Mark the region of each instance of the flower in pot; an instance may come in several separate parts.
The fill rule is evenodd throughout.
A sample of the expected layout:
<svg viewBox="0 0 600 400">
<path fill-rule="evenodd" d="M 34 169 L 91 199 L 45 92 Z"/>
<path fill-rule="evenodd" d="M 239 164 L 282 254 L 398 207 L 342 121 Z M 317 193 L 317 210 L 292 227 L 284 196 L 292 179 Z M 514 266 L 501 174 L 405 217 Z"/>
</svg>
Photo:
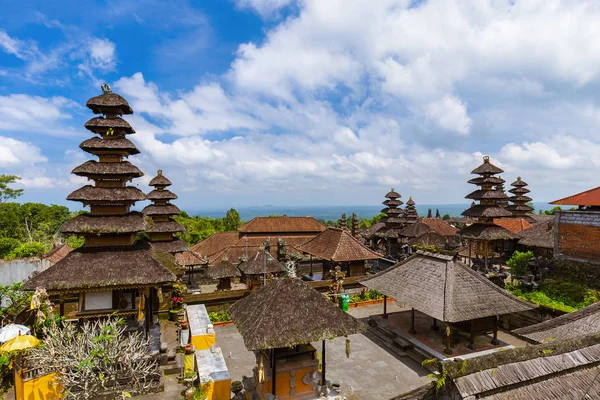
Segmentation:
<svg viewBox="0 0 600 400">
<path fill-rule="evenodd" d="M 241 381 L 233 381 L 231 384 L 231 390 L 235 395 L 243 390 L 243 385 Z"/>
</svg>

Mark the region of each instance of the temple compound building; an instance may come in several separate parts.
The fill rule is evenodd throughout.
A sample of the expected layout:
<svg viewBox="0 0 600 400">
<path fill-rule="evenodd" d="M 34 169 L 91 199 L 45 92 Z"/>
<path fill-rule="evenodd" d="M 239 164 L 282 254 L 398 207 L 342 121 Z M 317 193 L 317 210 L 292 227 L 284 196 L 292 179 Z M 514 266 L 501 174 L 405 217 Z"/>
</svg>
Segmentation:
<svg viewBox="0 0 600 400">
<path fill-rule="evenodd" d="M 126 183 L 144 175 L 137 167 L 124 159 L 140 152 L 127 136 L 136 132 L 121 116 L 134 113 L 124 98 L 110 90 L 109 85 L 103 85 L 103 93 L 88 100 L 87 105 L 98 116 L 91 119 L 85 124 L 86 128 L 97 135 L 81 143 L 80 148 L 99 159 L 87 161 L 73 170 L 73 174 L 87 178 L 94 183 L 82 187 L 69 194 L 68 200 L 80 202 L 91 208 L 89 213 L 76 216 L 65 223 L 61 228 L 61 233 L 82 235 L 85 239 L 84 245 L 68 254 L 54 265 L 30 278 L 23 286 L 24 290 L 46 289 L 51 296 L 60 303 L 60 314 L 65 315 L 65 302 L 74 303 L 74 316 L 81 319 L 115 315 L 126 318 L 132 328 L 136 328 L 141 321 L 145 321 L 145 331 L 150 330 L 152 315 L 157 311 L 163 285 L 176 281 L 173 266 L 159 249 L 153 247 L 145 240 L 136 240 L 137 235 L 146 231 L 151 225 L 142 213 L 130 211 L 135 202 L 147 199 L 142 191 Z"/>
</svg>

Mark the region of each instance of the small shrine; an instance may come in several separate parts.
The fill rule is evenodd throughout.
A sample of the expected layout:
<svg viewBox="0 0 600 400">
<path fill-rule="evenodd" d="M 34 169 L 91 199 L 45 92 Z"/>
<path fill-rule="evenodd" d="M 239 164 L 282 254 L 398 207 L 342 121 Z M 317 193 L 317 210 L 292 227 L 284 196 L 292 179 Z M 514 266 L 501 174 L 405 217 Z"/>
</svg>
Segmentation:
<svg viewBox="0 0 600 400">
<path fill-rule="evenodd" d="M 226 257 L 224 257 L 209 265 L 207 271 L 207 276 L 212 279 L 218 280 L 217 290 L 228 290 L 232 289 L 232 278 L 237 278 L 241 277 L 240 270 Z"/>
<path fill-rule="evenodd" d="M 523 218 L 530 222 L 534 223 L 536 222 L 532 215 L 534 209 L 526 203 L 533 201 L 527 194 L 531 191 L 527 188 L 528 184 L 526 182 L 522 181 L 520 175 L 515 182 L 511 183 L 512 188 L 508 191 L 514 195 L 508 199 L 512 204 L 506 206 L 506 209 L 511 212 L 514 216 Z"/>
</svg>

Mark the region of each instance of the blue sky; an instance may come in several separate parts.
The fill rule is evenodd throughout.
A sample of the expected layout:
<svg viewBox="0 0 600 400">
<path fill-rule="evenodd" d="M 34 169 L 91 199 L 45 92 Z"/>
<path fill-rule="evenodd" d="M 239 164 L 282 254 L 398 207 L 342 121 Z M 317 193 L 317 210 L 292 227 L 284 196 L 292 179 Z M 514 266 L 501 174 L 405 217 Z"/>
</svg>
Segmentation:
<svg viewBox="0 0 600 400">
<path fill-rule="evenodd" d="M 147 0 L 143 1 L 2 1 L 0 19 L 0 172 L 22 175 L 23 200 L 65 204 L 66 195 L 85 182 L 70 175 L 71 169 L 89 158 L 77 145 L 91 135 L 82 126 L 92 115 L 84 105 L 104 81 L 129 100 L 136 113 L 128 119 L 138 133 L 132 137 L 142 152 L 131 160 L 147 174 L 133 183 L 143 189 L 158 168 L 173 181 L 180 207 L 191 209 L 261 205 L 377 205 L 391 186 L 420 204 L 465 203 L 464 196 L 472 190 L 465 182 L 486 153 L 501 168 L 508 183 L 520 176 L 529 183 L 535 201 L 548 201 L 597 186 L 600 166 L 599 103 L 600 43 L 594 39 L 600 32 L 600 4 L 595 1 L 526 1 L 486 1 L 482 2 L 385 0 L 373 1 L 217 0 L 200 2 Z"/>
</svg>

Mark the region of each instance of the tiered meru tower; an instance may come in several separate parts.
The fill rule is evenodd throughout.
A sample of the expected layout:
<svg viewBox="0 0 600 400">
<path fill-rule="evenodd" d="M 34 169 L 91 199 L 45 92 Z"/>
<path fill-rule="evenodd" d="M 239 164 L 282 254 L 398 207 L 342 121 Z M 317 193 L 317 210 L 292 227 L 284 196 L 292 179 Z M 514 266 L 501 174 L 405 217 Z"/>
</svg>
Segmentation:
<svg viewBox="0 0 600 400">
<path fill-rule="evenodd" d="M 419 217 L 415 206 L 415 203 L 411 196 L 407 202 L 404 211 L 404 215 L 407 224 L 413 224 L 417 222 Z"/>
<path fill-rule="evenodd" d="M 513 194 L 508 200 L 513 203 L 505 208 L 510 211 L 514 216 L 524 218 L 528 220 L 534 220 L 531 215 L 534 209 L 530 206 L 526 204 L 533 200 L 526 194 L 531 191 L 525 187 L 529 185 L 527 183 L 521 180 L 521 177 L 518 177 L 516 181 L 510 184 L 513 188 L 508 191 Z"/>
<path fill-rule="evenodd" d="M 177 195 L 165 188 L 172 185 L 171 181 L 162 174 L 162 170 L 159 170 L 157 176 L 150 181 L 149 186 L 155 188 L 146 196 L 152 203 L 143 210 L 144 215 L 149 216 L 152 221 L 151 226 L 146 230 L 153 247 L 172 254 L 187 251 L 187 244 L 175 236 L 176 233 L 183 232 L 184 228 L 172 218 L 181 213 L 178 207 L 170 203 L 171 200 L 177 199 Z"/>
<path fill-rule="evenodd" d="M 404 204 L 400 199 L 401 195 L 393 189 L 385 195 L 386 199 L 382 204 L 387 207 L 380 211 L 387 216 L 380 220 L 385 223 L 385 232 L 386 248 L 388 255 L 396 256 L 399 251 L 398 232 L 404 225 L 407 221 L 404 217 L 404 211 L 399 207 Z"/>
<path fill-rule="evenodd" d="M 498 179 L 500 179 L 502 183 L 500 183 L 495 186 L 495 190 L 501 193 L 505 194 L 505 189 L 504 182 L 505 182 L 499 175 Z M 509 203 L 507 198 L 508 196 L 504 197 L 506 198 L 498 199 L 496 203 L 496 204 L 502 207 L 506 207 Z"/>
<path fill-rule="evenodd" d="M 175 281 L 175 276 L 146 241 L 136 241 L 136 235 L 147 230 L 147 221 L 142 213 L 130 211 L 135 202 L 146 199 L 143 192 L 127 183 L 144 174 L 124 158 L 140 152 L 127 136 L 136 132 L 121 116 L 134 113 L 124 98 L 112 92 L 107 84 L 102 86 L 103 94 L 89 99 L 87 105 L 94 113 L 102 115 L 91 119 L 84 126 L 98 136 L 81 142 L 81 149 L 98 157 L 98 161 L 90 160 L 75 168 L 72 173 L 92 180 L 94 185 L 87 185 L 71 193 L 66 199 L 80 202 L 90 207 L 90 213 L 79 215 L 66 222 L 61 228 L 61 233 L 81 235 L 85 238 L 85 244 L 48 269 L 39 273 L 26 282 L 23 289 L 34 290 L 39 287 L 44 288 L 59 301 L 64 314 L 64 301 L 78 302 L 76 317 L 85 318 L 116 314 L 126 317 L 134 324 L 145 318 L 147 331 L 150 327 L 151 314 L 158 310 L 158 297 L 163 285 Z"/>
<path fill-rule="evenodd" d="M 504 193 L 495 189 L 496 187 L 504 182 L 501 178 L 494 176 L 504 171 L 490 163 L 488 155 L 483 158 L 483 164 L 473 170 L 472 173 L 480 176 L 467 182 L 479 186 L 479 189 L 467 195 L 465 198 L 480 202 L 478 204 L 474 204 L 462 213 L 463 216 L 474 218 L 478 221 L 458 232 L 461 237 L 468 240 L 470 247 L 473 240 L 477 245 L 477 252 L 484 256 L 486 271 L 488 256 L 490 251 L 489 247 L 499 241 L 518 238 L 513 233 L 502 227 L 494 224 L 493 219 L 498 218 L 511 217 L 512 213 L 498 205 L 498 201 L 501 201 L 509 197 Z M 491 249 L 492 255 L 494 249 Z"/>
</svg>

